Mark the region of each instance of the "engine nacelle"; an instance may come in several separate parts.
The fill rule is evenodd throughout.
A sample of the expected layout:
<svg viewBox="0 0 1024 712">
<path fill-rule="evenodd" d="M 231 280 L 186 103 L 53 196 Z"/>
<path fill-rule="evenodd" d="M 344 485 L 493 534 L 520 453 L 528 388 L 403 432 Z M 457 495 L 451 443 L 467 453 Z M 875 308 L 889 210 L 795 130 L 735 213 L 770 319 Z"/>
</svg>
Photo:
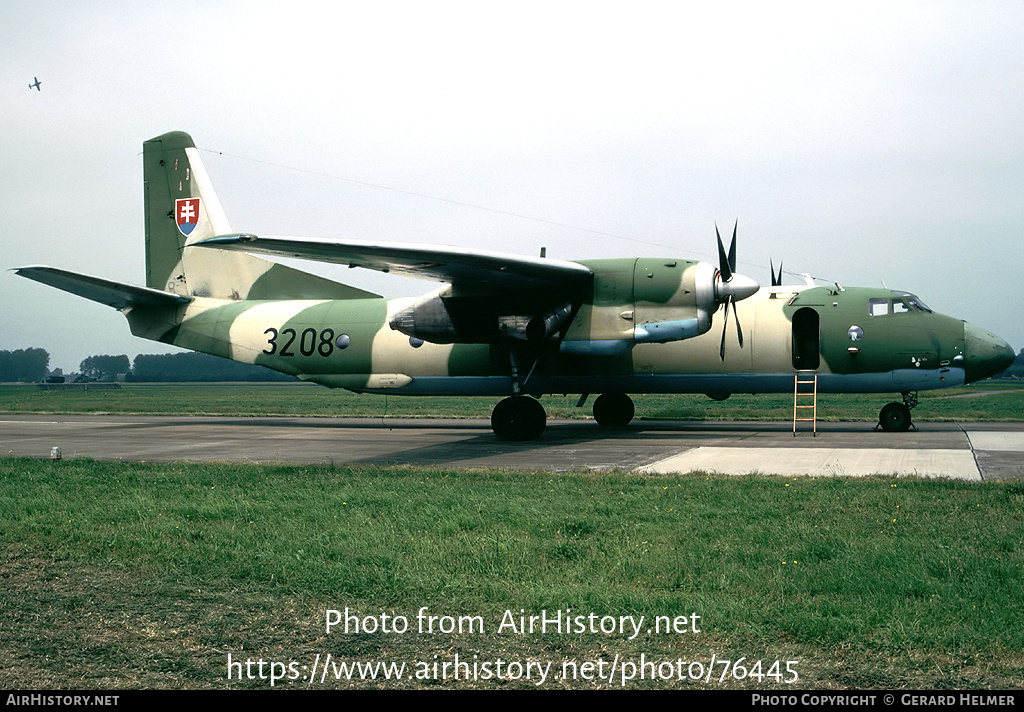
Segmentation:
<svg viewBox="0 0 1024 712">
<path fill-rule="evenodd" d="M 710 330 L 713 312 L 717 309 L 716 290 L 717 270 L 710 264 L 703 262 L 685 262 L 669 260 L 639 259 L 636 264 L 634 275 L 634 340 L 639 343 L 663 343 L 696 337 Z"/>
<path fill-rule="evenodd" d="M 522 311 L 523 304 L 507 304 L 495 297 L 464 296 L 458 297 L 452 295 L 450 288 L 428 295 L 393 315 L 389 322 L 391 328 L 412 337 L 434 343 L 490 343 L 507 339 L 537 343 L 554 339 L 565 331 L 573 316 L 573 305 L 568 302 L 535 314 L 514 313 Z"/>
<path fill-rule="evenodd" d="M 453 343 L 464 342 L 465 334 L 461 334 L 452 317 L 445 300 L 442 296 L 447 290 L 443 290 L 425 296 L 411 305 L 393 315 L 389 321 L 389 326 L 393 329 L 414 338 L 433 343 Z"/>
</svg>

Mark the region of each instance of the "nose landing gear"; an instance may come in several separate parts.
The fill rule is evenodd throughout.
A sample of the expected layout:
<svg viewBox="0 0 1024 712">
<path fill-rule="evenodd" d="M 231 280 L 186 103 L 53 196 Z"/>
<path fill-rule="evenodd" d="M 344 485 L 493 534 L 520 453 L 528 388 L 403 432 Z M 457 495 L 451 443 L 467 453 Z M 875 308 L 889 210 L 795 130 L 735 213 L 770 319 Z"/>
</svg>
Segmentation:
<svg viewBox="0 0 1024 712">
<path fill-rule="evenodd" d="M 891 432 L 905 432 L 912 427 L 916 430 L 912 423 L 911 410 L 918 405 L 917 392 L 902 392 L 903 403 L 893 402 L 889 403 L 882 408 L 879 415 L 879 421 L 875 428 Z"/>
</svg>

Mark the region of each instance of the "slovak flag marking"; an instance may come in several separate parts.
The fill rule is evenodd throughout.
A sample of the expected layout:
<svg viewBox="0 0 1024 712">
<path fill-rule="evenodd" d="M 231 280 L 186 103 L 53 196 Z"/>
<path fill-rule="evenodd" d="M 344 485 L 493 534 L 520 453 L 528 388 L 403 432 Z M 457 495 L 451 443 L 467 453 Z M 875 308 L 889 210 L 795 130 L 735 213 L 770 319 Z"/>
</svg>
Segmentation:
<svg viewBox="0 0 1024 712">
<path fill-rule="evenodd" d="M 193 198 L 180 198 L 175 201 L 175 221 L 180 232 L 185 236 L 189 236 L 196 226 L 198 222 L 200 209 L 200 198 L 197 197 Z"/>
</svg>

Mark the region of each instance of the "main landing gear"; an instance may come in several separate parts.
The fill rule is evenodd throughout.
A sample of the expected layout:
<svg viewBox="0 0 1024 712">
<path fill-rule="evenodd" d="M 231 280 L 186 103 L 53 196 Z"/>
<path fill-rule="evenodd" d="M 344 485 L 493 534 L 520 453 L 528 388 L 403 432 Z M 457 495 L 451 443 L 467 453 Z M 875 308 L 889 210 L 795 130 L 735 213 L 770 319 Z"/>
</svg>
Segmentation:
<svg viewBox="0 0 1024 712">
<path fill-rule="evenodd" d="M 593 407 L 593 415 L 599 425 L 607 427 L 623 427 L 629 424 L 633 418 L 635 413 L 634 402 L 624 393 L 607 393 L 599 396 L 596 400 Z"/>
<path fill-rule="evenodd" d="M 876 428 L 892 432 L 904 432 L 913 427 L 912 423 L 911 410 L 918 405 L 917 392 L 901 392 L 903 402 L 890 402 L 882 408 L 879 415 L 879 422 Z"/>
<path fill-rule="evenodd" d="M 542 433 L 546 425 L 546 413 L 539 401 L 529 396 L 521 395 L 515 395 L 506 398 L 499 402 L 492 411 L 491 420 L 492 430 L 499 439 L 507 441 L 524 441 L 537 439 Z"/>
<path fill-rule="evenodd" d="M 507 441 L 527 441 L 539 438 L 546 427 L 546 413 L 540 402 L 535 398 L 524 395 L 514 395 L 501 400 L 492 411 L 491 420 L 492 430 L 499 439 Z M 627 395 L 620 393 L 606 393 L 598 397 L 593 406 L 593 415 L 598 424 L 605 427 L 623 427 L 629 424 L 634 417 L 635 409 L 633 402 Z"/>
</svg>

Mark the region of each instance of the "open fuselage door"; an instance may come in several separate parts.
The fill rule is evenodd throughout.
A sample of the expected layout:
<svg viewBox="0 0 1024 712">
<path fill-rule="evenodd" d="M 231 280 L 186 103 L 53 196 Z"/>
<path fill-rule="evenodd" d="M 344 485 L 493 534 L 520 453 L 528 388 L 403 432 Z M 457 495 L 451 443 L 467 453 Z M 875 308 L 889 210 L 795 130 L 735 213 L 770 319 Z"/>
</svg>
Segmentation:
<svg viewBox="0 0 1024 712">
<path fill-rule="evenodd" d="M 798 309 L 793 313 L 792 328 L 792 365 L 795 370 L 817 370 L 820 364 L 820 319 L 818 311 L 814 307 L 806 306 Z"/>
</svg>

